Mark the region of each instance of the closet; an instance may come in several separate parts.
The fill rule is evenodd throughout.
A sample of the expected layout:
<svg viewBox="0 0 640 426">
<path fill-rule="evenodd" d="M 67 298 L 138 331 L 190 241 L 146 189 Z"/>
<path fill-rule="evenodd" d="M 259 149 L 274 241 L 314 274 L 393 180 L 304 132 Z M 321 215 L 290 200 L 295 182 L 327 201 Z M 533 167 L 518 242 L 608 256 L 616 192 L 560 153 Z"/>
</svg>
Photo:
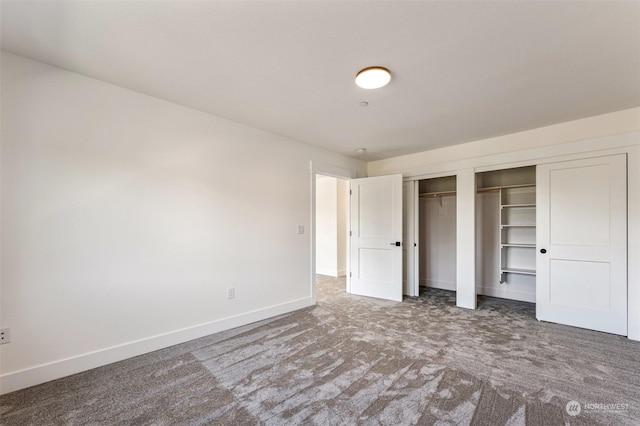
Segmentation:
<svg viewBox="0 0 640 426">
<path fill-rule="evenodd" d="M 480 172 L 476 176 L 477 192 L 476 207 L 476 290 L 478 294 L 536 303 L 536 173 L 535 166 Z"/>
<path fill-rule="evenodd" d="M 418 223 L 420 247 L 419 256 L 419 286 L 424 287 L 429 287 L 456 291 L 456 176 L 450 176 L 446 177 L 420 180 L 418 184 L 419 195 L 418 216 Z"/>
</svg>

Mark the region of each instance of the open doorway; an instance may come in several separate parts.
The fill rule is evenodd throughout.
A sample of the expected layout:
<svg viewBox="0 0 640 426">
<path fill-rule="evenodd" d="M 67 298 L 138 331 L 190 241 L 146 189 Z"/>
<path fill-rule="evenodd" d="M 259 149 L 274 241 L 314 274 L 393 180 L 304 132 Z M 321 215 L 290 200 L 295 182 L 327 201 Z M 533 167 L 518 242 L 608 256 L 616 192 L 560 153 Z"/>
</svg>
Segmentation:
<svg viewBox="0 0 640 426">
<path fill-rule="evenodd" d="M 345 277 L 347 269 L 348 208 L 348 180 L 317 174 L 316 178 L 315 229 L 315 274 L 333 277 Z"/>
<path fill-rule="evenodd" d="M 536 303 L 536 166 L 493 170 L 476 174 L 477 193 L 476 202 L 476 292 L 480 295 Z"/>
<path fill-rule="evenodd" d="M 315 303 L 317 299 L 318 276 L 316 274 L 317 245 L 316 242 L 319 236 L 323 238 L 324 231 L 318 231 L 316 226 L 318 205 L 327 207 L 327 205 L 322 198 L 318 203 L 317 190 L 318 177 L 321 179 L 329 177 L 335 179 L 336 186 L 335 207 L 335 214 L 331 214 L 335 219 L 337 227 L 338 211 L 338 181 L 340 181 L 345 190 L 344 214 L 340 216 L 343 217 L 346 225 L 344 241 L 345 243 L 344 249 L 341 249 L 340 256 L 344 256 L 344 268 L 336 267 L 335 270 L 339 276 L 341 269 L 345 275 L 349 273 L 348 233 L 349 221 L 349 210 L 348 197 L 350 180 L 357 178 L 357 171 L 353 170 L 345 169 L 321 163 L 310 162 L 311 207 L 310 248 L 311 252 L 310 285 L 311 295 Z M 348 277 L 337 277 L 323 276 L 333 280 L 340 280 L 344 283 L 342 288 L 348 291 L 349 282 Z M 336 230 L 336 244 L 335 248 L 336 258 L 336 264 L 338 264 L 338 245 L 337 228 Z"/>
</svg>

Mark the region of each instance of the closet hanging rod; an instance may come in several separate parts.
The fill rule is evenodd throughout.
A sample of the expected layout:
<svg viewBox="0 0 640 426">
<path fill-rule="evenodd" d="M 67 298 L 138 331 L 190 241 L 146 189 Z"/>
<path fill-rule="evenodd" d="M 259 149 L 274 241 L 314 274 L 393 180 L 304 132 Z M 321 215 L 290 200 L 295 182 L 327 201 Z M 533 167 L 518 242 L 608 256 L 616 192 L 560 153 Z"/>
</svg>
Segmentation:
<svg viewBox="0 0 640 426">
<path fill-rule="evenodd" d="M 431 198 L 447 196 L 451 196 L 456 195 L 456 191 L 442 191 L 438 192 L 434 192 L 420 193 L 419 196 L 421 198 Z"/>
</svg>

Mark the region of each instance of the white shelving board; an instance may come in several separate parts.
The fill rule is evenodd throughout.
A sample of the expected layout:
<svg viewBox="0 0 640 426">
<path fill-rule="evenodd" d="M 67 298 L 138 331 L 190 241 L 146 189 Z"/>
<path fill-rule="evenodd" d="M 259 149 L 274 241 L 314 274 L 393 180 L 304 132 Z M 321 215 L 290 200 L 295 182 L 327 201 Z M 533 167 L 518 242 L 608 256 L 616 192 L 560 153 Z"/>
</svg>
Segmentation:
<svg viewBox="0 0 640 426">
<path fill-rule="evenodd" d="M 518 185 L 508 185 L 497 188 L 500 194 L 500 274 L 501 282 L 508 281 L 506 274 L 535 275 L 535 250 L 536 246 L 535 237 L 536 216 L 535 209 L 535 184 L 520 184 Z"/>
<path fill-rule="evenodd" d="M 501 272 L 506 273 L 514 273 L 526 275 L 536 275 L 536 273 L 535 269 L 531 269 L 513 268 L 505 268 L 507 269 L 502 269 Z"/>
</svg>

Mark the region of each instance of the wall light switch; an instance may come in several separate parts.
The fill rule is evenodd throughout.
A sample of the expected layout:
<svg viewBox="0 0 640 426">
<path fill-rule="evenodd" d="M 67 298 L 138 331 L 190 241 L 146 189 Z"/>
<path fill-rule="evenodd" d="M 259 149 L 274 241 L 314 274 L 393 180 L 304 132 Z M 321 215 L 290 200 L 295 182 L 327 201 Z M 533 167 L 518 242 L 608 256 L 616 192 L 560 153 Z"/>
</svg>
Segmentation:
<svg viewBox="0 0 640 426">
<path fill-rule="evenodd" d="M 297 233 L 300 234 L 304 234 L 305 231 L 304 226 L 305 225 L 298 225 L 297 229 Z"/>
</svg>

